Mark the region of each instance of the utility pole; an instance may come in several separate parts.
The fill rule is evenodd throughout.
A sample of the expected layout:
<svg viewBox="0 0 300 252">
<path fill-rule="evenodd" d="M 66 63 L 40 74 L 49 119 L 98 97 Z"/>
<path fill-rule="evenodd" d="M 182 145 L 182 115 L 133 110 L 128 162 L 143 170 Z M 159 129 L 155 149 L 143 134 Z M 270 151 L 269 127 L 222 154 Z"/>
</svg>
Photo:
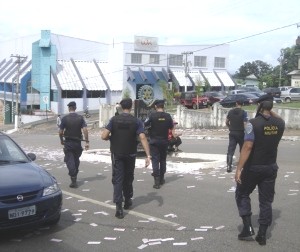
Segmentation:
<svg viewBox="0 0 300 252">
<path fill-rule="evenodd" d="M 28 57 L 17 55 L 11 55 L 11 57 L 13 57 L 17 59 L 15 62 L 17 65 L 16 85 L 16 98 L 15 121 L 15 128 L 17 129 L 19 126 L 19 88 L 20 90 L 19 86 L 20 70 L 21 63 L 23 63 L 23 60 L 27 58 Z"/>
<path fill-rule="evenodd" d="M 185 55 L 185 61 L 183 62 L 185 71 L 185 77 L 187 77 L 189 71 L 189 67 L 188 62 L 189 64 L 188 59 L 188 55 L 190 55 L 194 53 L 191 51 L 187 51 L 183 52 L 180 54 Z"/>
</svg>

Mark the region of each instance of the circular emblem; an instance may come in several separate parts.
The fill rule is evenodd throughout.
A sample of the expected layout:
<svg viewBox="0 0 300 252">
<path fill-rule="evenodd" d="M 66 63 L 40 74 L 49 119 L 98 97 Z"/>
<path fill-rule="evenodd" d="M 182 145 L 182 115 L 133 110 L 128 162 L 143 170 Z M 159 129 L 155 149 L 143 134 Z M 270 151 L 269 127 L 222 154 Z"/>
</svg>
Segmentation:
<svg viewBox="0 0 300 252">
<path fill-rule="evenodd" d="M 23 196 L 21 195 L 17 195 L 17 200 L 19 201 L 23 201 Z"/>
<path fill-rule="evenodd" d="M 141 87 L 138 92 L 138 98 L 142 100 L 143 100 L 144 103 L 148 105 L 153 101 L 154 95 L 153 89 L 152 87 L 148 85 L 145 85 Z"/>
</svg>

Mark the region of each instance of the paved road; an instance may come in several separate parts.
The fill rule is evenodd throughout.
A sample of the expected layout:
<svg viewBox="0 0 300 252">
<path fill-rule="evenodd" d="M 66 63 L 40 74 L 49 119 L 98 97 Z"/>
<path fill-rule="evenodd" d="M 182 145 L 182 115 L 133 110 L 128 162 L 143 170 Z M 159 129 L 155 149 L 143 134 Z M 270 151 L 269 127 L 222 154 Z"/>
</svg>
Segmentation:
<svg viewBox="0 0 300 252">
<path fill-rule="evenodd" d="M 64 193 L 63 210 L 61 220 L 57 226 L 10 234 L 2 235 L 0 242 L 0 251 L 125 251 L 261 251 L 300 251 L 299 231 L 300 222 L 299 213 L 300 204 L 299 197 L 299 189 L 300 173 L 299 168 L 300 158 L 299 153 L 300 141 L 282 141 L 280 146 L 278 162 L 280 166 L 277 182 L 274 206 L 274 221 L 268 234 L 267 246 L 261 247 L 255 242 L 242 242 L 237 240 L 237 235 L 242 227 L 234 199 L 234 185 L 233 174 L 226 174 L 225 163 L 203 169 L 188 169 L 196 163 L 191 158 L 183 159 L 168 156 L 168 173 L 166 177 L 166 183 L 160 190 L 152 189 L 153 182 L 150 169 L 143 168 L 142 160 L 138 160 L 135 174 L 134 191 L 134 208 L 126 213 L 125 217 L 122 221 L 114 217 L 115 208 L 111 201 L 112 197 L 111 172 L 108 154 L 104 155 L 109 145 L 105 142 L 100 140 L 99 131 L 92 131 L 90 139 L 91 148 L 101 149 L 101 161 L 81 161 L 80 186 L 77 190 L 68 188 L 69 179 L 65 165 L 62 161 L 63 155 L 55 130 L 37 131 L 33 129 L 27 129 L 10 135 L 28 152 L 35 152 L 37 156 L 37 162 L 57 178 Z M 183 153 L 189 153 L 189 157 L 205 153 L 220 155 L 226 153 L 227 139 L 220 138 L 216 140 L 209 137 L 205 139 L 185 139 L 182 146 Z M 256 192 L 252 195 L 254 227 L 257 231 L 258 205 Z M 189 166 L 184 165 L 188 160 Z"/>
</svg>

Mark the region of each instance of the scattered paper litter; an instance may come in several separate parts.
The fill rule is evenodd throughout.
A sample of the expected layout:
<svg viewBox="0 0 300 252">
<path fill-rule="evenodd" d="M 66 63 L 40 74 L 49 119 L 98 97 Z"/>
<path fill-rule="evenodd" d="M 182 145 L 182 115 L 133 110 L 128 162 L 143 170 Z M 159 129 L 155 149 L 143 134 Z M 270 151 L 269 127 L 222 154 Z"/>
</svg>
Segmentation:
<svg viewBox="0 0 300 252">
<path fill-rule="evenodd" d="M 283 176 L 286 178 L 290 176 L 288 175 Z"/>
<path fill-rule="evenodd" d="M 173 238 L 163 238 L 165 239 L 161 239 L 161 241 L 171 241 L 176 239 Z"/>
<path fill-rule="evenodd" d="M 219 230 L 225 227 L 226 226 L 223 225 L 216 227 L 215 230 Z"/>
<path fill-rule="evenodd" d="M 212 226 L 200 226 L 200 228 L 205 229 L 210 229 L 214 227 Z"/>
<path fill-rule="evenodd" d="M 57 242 L 61 242 L 63 240 L 59 239 L 52 238 L 50 241 Z"/>
<path fill-rule="evenodd" d="M 147 244 L 151 246 L 152 245 L 157 245 L 161 244 L 161 241 L 157 241 L 155 242 L 150 242 Z"/>
<path fill-rule="evenodd" d="M 177 215 L 172 213 L 168 214 L 163 216 L 166 217 L 177 218 Z"/>
<path fill-rule="evenodd" d="M 81 199 L 79 199 L 78 202 L 85 202 L 87 200 Z"/>
<path fill-rule="evenodd" d="M 125 228 L 114 228 L 114 231 L 125 231 Z"/>
<path fill-rule="evenodd" d="M 221 177 L 217 177 L 220 179 L 226 178 L 227 177 L 219 176 Z"/>
<path fill-rule="evenodd" d="M 101 241 L 90 241 L 86 244 L 95 245 L 101 244 Z"/>
<path fill-rule="evenodd" d="M 204 228 L 198 228 L 200 229 L 195 229 L 195 231 L 206 232 L 208 230 Z"/>
<path fill-rule="evenodd" d="M 299 181 L 294 181 L 294 183 L 299 184 Z"/>
<path fill-rule="evenodd" d="M 194 186 L 187 186 L 187 188 L 194 188 L 196 186 L 192 185 Z"/>
<path fill-rule="evenodd" d="M 114 237 L 104 237 L 105 240 L 116 240 L 118 238 Z"/>
<path fill-rule="evenodd" d="M 148 242 L 155 242 L 163 240 L 160 238 L 155 238 L 157 239 L 148 239 Z"/>
<path fill-rule="evenodd" d="M 78 212 L 83 212 L 84 213 L 88 211 L 86 210 L 78 210 Z"/>
<path fill-rule="evenodd" d="M 187 242 L 176 242 L 178 243 L 173 243 L 173 246 L 182 246 L 187 245 Z"/>
<path fill-rule="evenodd" d="M 143 244 L 139 246 L 138 249 L 143 249 L 147 247 L 149 245 L 147 244 Z"/>
<path fill-rule="evenodd" d="M 293 196 L 298 194 L 296 193 L 290 193 L 292 194 L 288 194 L 288 196 Z"/>
<path fill-rule="evenodd" d="M 78 222 L 83 218 L 77 218 L 73 221 Z"/>
<path fill-rule="evenodd" d="M 148 218 L 149 221 L 156 221 L 157 219 L 153 217 Z"/>
<path fill-rule="evenodd" d="M 68 209 L 65 209 L 61 210 L 61 212 L 65 212 L 70 210 Z"/>
<path fill-rule="evenodd" d="M 182 226 L 181 226 L 176 229 L 176 230 L 180 231 L 186 229 L 186 227 Z"/>
<path fill-rule="evenodd" d="M 289 171 L 291 172 L 285 172 L 289 174 L 294 174 L 294 171 Z"/>
<path fill-rule="evenodd" d="M 67 200 L 72 198 L 73 197 L 68 197 L 66 198 Z"/>
<path fill-rule="evenodd" d="M 291 189 L 288 191 L 293 192 L 298 192 L 300 190 L 296 189 Z"/>
<path fill-rule="evenodd" d="M 91 190 L 89 189 L 82 189 L 82 191 L 86 191 L 86 192 Z"/>
<path fill-rule="evenodd" d="M 100 212 L 94 212 L 94 214 L 98 214 L 109 215 L 107 212 L 102 211 Z"/>
<path fill-rule="evenodd" d="M 76 213 L 71 215 L 75 216 L 81 216 L 83 214 L 81 213 Z"/>
<path fill-rule="evenodd" d="M 95 227 L 99 225 L 95 223 L 90 223 L 90 225 Z"/>
<path fill-rule="evenodd" d="M 137 222 L 144 223 L 149 223 L 151 221 L 147 220 L 140 220 Z"/>
<path fill-rule="evenodd" d="M 201 237 L 195 237 L 190 239 L 193 241 L 194 240 L 201 240 L 205 238 Z"/>
<path fill-rule="evenodd" d="M 143 179 L 138 179 L 137 182 L 143 182 L 145 180 Z"/>
</svg>

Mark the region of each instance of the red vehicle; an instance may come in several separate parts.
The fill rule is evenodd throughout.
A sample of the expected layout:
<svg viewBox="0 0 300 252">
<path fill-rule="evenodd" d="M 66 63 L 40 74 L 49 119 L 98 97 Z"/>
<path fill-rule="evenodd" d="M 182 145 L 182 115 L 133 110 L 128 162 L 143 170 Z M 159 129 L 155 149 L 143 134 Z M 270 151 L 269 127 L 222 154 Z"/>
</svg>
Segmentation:
<svg viewBox="0 0 300 252">
<path fill-rule="evenodd" d="M 180 104 L 188 108 L 192 108 L 195 109 L 199 108 L 208 107 L 208 97 L 204 96 L 198 96 L 197 98 L 197 93 L 194 91 L 190 91 L 186 92 L 182 92 L 181 95 L 180 100 Z"/>
</svg>

